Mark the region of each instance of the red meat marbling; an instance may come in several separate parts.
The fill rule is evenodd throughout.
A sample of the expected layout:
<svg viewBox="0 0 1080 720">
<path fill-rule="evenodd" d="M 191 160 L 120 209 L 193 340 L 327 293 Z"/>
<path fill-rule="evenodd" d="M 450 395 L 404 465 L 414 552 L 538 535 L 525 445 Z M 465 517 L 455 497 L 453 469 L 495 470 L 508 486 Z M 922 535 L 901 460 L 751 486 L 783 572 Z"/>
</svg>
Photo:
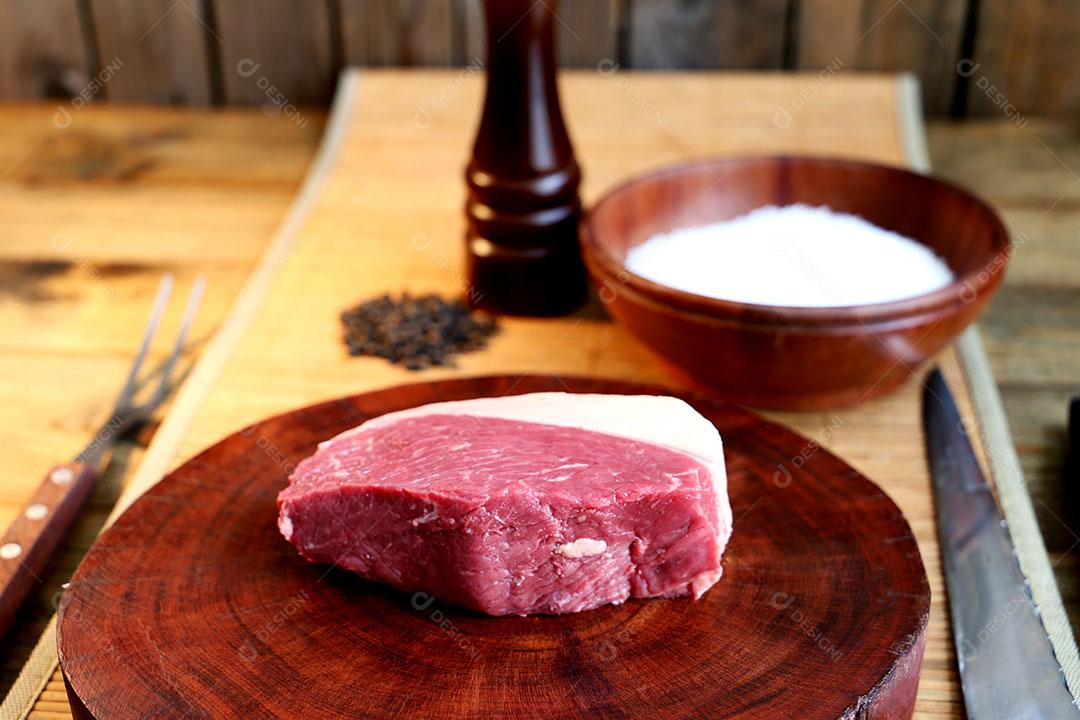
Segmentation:
<svg viewBox="0 0 1080 720">
<path fill-rule="evenodd" d="M 310 561 L 335 565 L 403 590 L 420 590 L 491 615 L 574 612 L 636 597 L 702 595 L 721 575 L 721 555 L 731 529 L 721 445 L 716 429 L 681 400 L 647 396 L 598 396 L 547 393 L 499 399 L 441 403 L 377 418 L 322 444 L 316 453 L 299 464 L 279 498 L 281 532 Z M 644 441 L 650 422 L 667 443 Z"/>
</svg>

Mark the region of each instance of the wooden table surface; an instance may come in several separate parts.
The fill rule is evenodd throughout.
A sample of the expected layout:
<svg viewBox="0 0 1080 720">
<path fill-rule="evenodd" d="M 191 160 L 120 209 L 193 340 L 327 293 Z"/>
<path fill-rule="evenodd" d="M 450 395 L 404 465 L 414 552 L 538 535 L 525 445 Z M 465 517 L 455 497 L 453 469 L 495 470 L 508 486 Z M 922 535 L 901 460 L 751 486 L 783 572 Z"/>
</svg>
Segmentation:
<svg viewBox="0 0 1080 720">
<path fill-rule="evenodd" d="M 137 341 L 159 274 L 172 268 L 183 290 L 197 271 L 209 275 L 210 289 L 197 333 L 206 335 L 224 318 L 316 150 L 321 116 L 309 112 L 307 125 L 254 112 L 197 112 L 119 108 L 85 108 L 63 130 L 52 125 L 53 107 L 1 107 L 0 202 L 8 222 L 0 244 L 0 318 L 6 328 L 0 385 L 8 461 L 0 486 L 0 522 L 8 523 L 49 463 L 76 452 L 106 413 Z M 480 87 L 473 77 L 448 72 L 402 90 L 401 77 L 374 74 L 364 79 L 353 142 L 340 160 L 346 169 L 323 192 L 332 213 L 319 213 L 303 232 L 274 292 L 178 455 L 182 459 L 247 420 L 325 397 L 422 377 L 507 370 L 588 372 L 664 380 L 654 360 L 594 310 L 563 322 L 519 320 L 508 323 L 507 335 L 531 342 L 496 341 L 489 352 L 463 359 L 461 370 L 414 376 L 371 359 L 351 360 L 330 340 L 308 351 L 289 342 L 307 335 L 336 336 L 334 309 L 383 289 L 453 288 L 459 285 L 460 177 Z M 1080 144 L 1060 126 L 994 124 L 932 127 L 931 143 L 939 173 L 965 182 L 1003 208 L 1009 224 L 1032 239 L 1018 249 L 1005 288 L 982 323 L 1067 603 L 1075 615 L 1077 604 L 1072 532 L 1054 469 L 1060 463 L 1065 396 L 1077 389 L 1080 332 L 1075 321 L 1080 283 L 1074 271 L 1079 252 L 1068 231 L 1080 227 L 1072 164 L 1080 166 Z M 789 78 L 764 94 L 742 77 L 717 86 L 706 78 L 573 76 L 566 83 L 568 118 L 586 169 L 586 200 L 620 175 L 693 153 L 775 149 L 779 144 L 898 162 L 895 129 L 853 118 L 838 124 L 827 107 L 838 99 L 865 110 L 867 121 L 888 117 L 895 99 L 891 79 L 834 79 L 784 136 L 761 122 L 762 112 L 790 102 L 813 79 Z M 927 495 L 909 495 L 912 437 L 890 454 L 890 436 L 899 429 L 917 433 L 910 386 L 902 394 L 853 412 L 779 417 L 828 445 L 887 487 L 912 519 L 934 581 L 935 612 L 917 713 L 923 717 L 957 717 L 959 704 Z M 100 526 L 141 448 L 138 442 L 125 444 L 54 576 L 47 581 L 5 648 L 4 680 L 10 682 L 53 606 L 54 594 Z M 366 245 L 363 282 L 336 271 L 333 254 Z M 63 716 L 67 702 L 54 679 L 34 710 L 39 717 Z M 419 234 L 432 239 L 425 252 L 389 253 L 380 258 L 379 248 L 409 246 Z M 628 148 L 627 135 L 648 128 L 653 140 L 645 147 Z M 734 134 L 716 133 L 707 120 L 745 128 Z M 411 121 L 421 106 L 432 115 L 426 128 Z M 683 116 L 689 106 L 707 114 L 705 119 Z M 881 441 L 874 449 L 855 441 L 870 436 Z"/>
<path fill-rule="evenodd" d="M 107 415 L 124 379 L 143 331 L 160 275 L 167 270 L 176 274 L 178 298 L 162 326 L 154 354 L 162 358 L 178 322 L 184 293 L 197 273 L 206 273 L 209 284 L 193 337 L 203 339 L 219 325 L 241 289 L 246 276 L 288 206 L 318 146 L 325 114 L 317 113 L 305 128 L 291 120 L 248 110 L 216 112 L 91 106 L 75 114 L 68 128 L 54 126 L 54 105 L 0 105 L 0 204 L 6 220 L 0 243 L 0 368 L 0 432 L 11 457 L 0 472 L 0 525 L 8 526 L 50 464 L 78 453 Z M 77 526 L 56 568 L 23 611 L 21 621 L 0 652 L 0 687 L 7 691 L 54 609 L 60 588 L 94 538 L 141 457 L 149 432 L 119 446 L 88 511 Z M 37 709 L 67 713 L 66 697 L 51 684 Z"/>
</svg>

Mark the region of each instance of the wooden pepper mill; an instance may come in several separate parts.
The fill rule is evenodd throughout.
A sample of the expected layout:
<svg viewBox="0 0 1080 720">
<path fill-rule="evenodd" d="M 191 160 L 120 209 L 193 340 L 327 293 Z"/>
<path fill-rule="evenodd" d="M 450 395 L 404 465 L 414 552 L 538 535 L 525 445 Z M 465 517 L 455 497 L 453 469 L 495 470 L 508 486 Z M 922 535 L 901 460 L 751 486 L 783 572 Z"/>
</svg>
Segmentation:
<svg viewBox="0 0 1080 720">
<path fill-rule="evenodd" d="M 466 250 L 468 263 L 469 297 L 475 305 L 495 312 L 518 315 L 560 315 L 575 309 L 585 300 L 586 286 L 577 235 L 582 206 L 578 194 L 580 174 L 564 124 L 557 90 L 554 45 L 555 0 L 486 0 L 487 78 L 485 102 L 471 161 L 465 171 L 468 189 Z"/>
</svg>

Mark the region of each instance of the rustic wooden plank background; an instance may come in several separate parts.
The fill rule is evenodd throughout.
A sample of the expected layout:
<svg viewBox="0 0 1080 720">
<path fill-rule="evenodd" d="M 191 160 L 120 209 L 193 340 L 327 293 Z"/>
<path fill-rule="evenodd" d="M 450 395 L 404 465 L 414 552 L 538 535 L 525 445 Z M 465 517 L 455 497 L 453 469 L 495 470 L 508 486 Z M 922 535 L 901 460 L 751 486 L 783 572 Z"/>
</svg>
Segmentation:
<svg viewBox="0 0 1080 720">
<path fill-rule="evenodd" d="M 947 114 L 952 106 L 960 77 L 956 71 L 967 18 L 968 0 L 820 0 L 802 3 L 795 26 L 796 68 L 830 67 L 840 63 L 845 68 L 914 72 L 922 79 L 926 111 L 937 116 Z"/>
<path fill-rule="evenodd" d="M 206 32 L 212 33 L 220 55 L 221 84 L 226 102 L 233 103 L 276 106 L 327 103 L 332 97 L 335 72 L 340 65 L 340 45 L 334 4 L 326 0 L 213 0 L 211 4 L 212 16 L 207 19 Z"/>
<path fill-rule="evenodd" d="M 90 48 L 86 45 L 93 31 L 84 26 L 84 17 L 76 0 L 4 0 L 0 6 L 0 97 L 14 99 L 58 96 L 75 98 L 86 86 L 92 73 Z"/>
<path fill-rule="evenodd" d="M 667 0 L 634 0 L 630 5 L 630 20 L 628 28 L 628 60 L 630 66 L 663 69 L 689 68 L 762 69 L 781 69 L 784 65 L 786 22 L 789 0 L 759 0 L 749 3 L 703 0 L 688 2 L 671 2 Z"/>
<path fill-rule="evenodd" d="M 340 0 L 340 19 L 344 62 L 349 65 L 394 66 L 432 65 L 442 66 L 454 64 L 453 22 L 455 17 L 453 0 L 429 0 L 425 2 L 403 2 L 399 0 Z"/>
<path fill-rule="evenodd" d="M 475 66 L 484 56 L 482 0 L 0 0 L 0 100 L 31 98 L 102 100 L 188 105 L 248 104 L 280 109 L 328 102 L 336 74 L 345 65 L 396 66 Z M 811 70 L 828 74 L 863 70 L 912 71 L 921 78 L 927 110 L 934 116 L 1007 117 L 1020 125 L 1031 114 L 1067 117 L 1080 107 L 1080 3 L 1070 0 L 558 0 L 548 0 L 559 18 L 560 59 L 565 67 L 684 69 L 701 68 Z"/>
<path fill-rule="evenodd" d="M 101 74 L 114 67 L 106 82 L 110 100 L 201 106 L 209 105 L 212 100 L 209 43 L 214 40 L 206 31 L 202 18 L 170 0 L 89 0 L 88 4 L 97 52 L 96 64 Z"/>
</svg>

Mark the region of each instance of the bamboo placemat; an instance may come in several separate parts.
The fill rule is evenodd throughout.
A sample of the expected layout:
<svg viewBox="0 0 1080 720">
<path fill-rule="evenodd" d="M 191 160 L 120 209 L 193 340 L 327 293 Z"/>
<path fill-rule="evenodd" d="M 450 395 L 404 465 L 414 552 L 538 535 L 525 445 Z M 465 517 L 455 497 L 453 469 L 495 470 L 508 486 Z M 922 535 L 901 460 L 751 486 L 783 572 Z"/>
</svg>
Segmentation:
<svg viewBox="0 0 1080 720">
<path fill-rule="evenodd" d="M 577 373 L 671 384 L 676 382 L 653 357 L 594 306 L 569 318 L 554 320 L 508 319 L 488 349 L 462 358 L 459 367 L 413 374 L 378 360 L 349 358 L 340 344 L 337 313 L 352 302 L 386 291 L 461 292 L 462 175 L 482 92 L 480 75 L 465 69 L 459 72 L 351 72 L 343 77 L 323 149 L 289 217 L 268 248 L 226 324 L 186 384 L 120 505 L 125 506 L 173 465 L 230 432 L 261 417 L 320 400 L 413 380 L 493 373 Z M 891 76 L 582 73 L 563 76 L 563 99 L 578 157 L 586 172 L 583 194 L 587 202 L 619 178 L 665 163 L 705 154 L 806 153 L 853 157 L 926 169 L 925 149 L 914 81 Z M 934 596 L 916 718 L 962 717 L 918 409 L 918 384 L 914 379 L 894 395 L 842 412 L 769 414 L 831 449 L 880 484 L 904 510 L 920 543 Z M 1004 415 L 974 330 L 938 359 L 967 416 L 975 398 L 984 457 L 988 460 L 1058 652 L 1075 670 L 1075 643 L 1056 618 L 1061 605 L 1038 530 L 1024 519 L 1031 508 L 1004 422 Z M 51 626 L 0 712 L 0 718 L 24 717 L 55 666 L 55 630 Z"/>
</svg>

